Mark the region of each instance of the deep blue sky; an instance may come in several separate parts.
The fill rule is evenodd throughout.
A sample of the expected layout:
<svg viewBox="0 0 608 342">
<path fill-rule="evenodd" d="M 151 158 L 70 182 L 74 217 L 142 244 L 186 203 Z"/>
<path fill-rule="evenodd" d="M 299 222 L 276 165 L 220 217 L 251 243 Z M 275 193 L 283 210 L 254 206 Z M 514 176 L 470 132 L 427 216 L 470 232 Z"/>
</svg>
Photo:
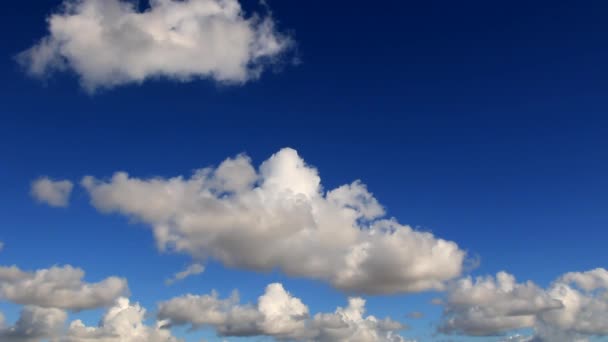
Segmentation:
<svg viewBox="0 0 608 342">
<path fill-rule="evenodd" d="M 41 175 L 78 180 L 84 173 L 104 177 L 120 169 L 138 176 L 173 176 L 215 163 L 244 151 L 258 164 L 282 147 L 292 146 L 311 164 L 318 168 L 326 189 L 360 178 L 394 217 L 405 223 L 429 230 L 480 257 L 481 264 L 472 274 L 490 274 L 505 269 L 522 280 L 529 279 L 543 285 L 566 271 L 580 271 L 607 265 L 608 187 L 608 22 L 606 1 L 390 1 L 379 3 L 348 1 L 269 1 L 280 28 L 293 33 L 300 64 L 285 66 L 243 86 L 219 86 L 210 81 L 183 83 L 161 80 L 89 94 L 81 90 L 74 75 L 58 74 L 45 83 L 27 77 L 12 58 L 46 33 L 44 18 L 60 1 L 18 2 L 5 6 L 0 27 L 4 35 L 0 49 L 0 180 L 0 238 L 7 246 L 0 256 L 1 263 L 33 268 L 68 263 L 83 267 L 94 280 L 113 274 L 128 275 L 134 297 L 152 308 L 156 300 L 189 291 L 203 293 L 215 287 L 226 294 L 234 287 L 243 290 L 245 300 L 257 297 L 268 282 L 279 279 L 317 311 L 344 304 L 345 296 L 318 282 L 226 270 L 212 263 L 204 275 L 167 291 L 161 280 L 189 262 L 182 256 L 159 256 L 149 231 L 128 224 L 123 217 L 101 216 L 88 206 L 86 194 L 77 188 L 71 208 L 56 210 L 34 203 L 28 194 L 30 181 Z M 377 316 L 391 315 L 403 321 L 407 311 L 423 311 L 430 294 L 418 300 L 402 295 L 398 306 L 393 298 L 371 298 L 369 310 Z M 423 323 L 410 336 L 426 336 L 430 323 Z M 141 269 L 141 263 L 153 263 L 154 272 Z"/>
</svg>

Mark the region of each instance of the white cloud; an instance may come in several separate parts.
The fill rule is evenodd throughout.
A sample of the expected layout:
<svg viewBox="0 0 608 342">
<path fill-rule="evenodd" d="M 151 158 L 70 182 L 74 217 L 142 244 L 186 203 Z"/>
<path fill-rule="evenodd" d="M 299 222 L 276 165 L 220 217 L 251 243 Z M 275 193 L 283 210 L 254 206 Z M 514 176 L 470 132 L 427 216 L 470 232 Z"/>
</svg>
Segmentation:
<svg viewBox="0 0 608 342">
<path fill-rule="evenodd" d="M 69 203 L 69 198 L 73 188 L 73 183 L 67 180 L 56 181 L 52 180 L 47 177 L 42 177 L 32 182 L 30 192 L 33 197 L 40 202 L 45 203 L 53 207 L 67 207 Z"/>
<path fill-rule="evenodd" d="M 339 308 L 333 313 L 318 314 L 310 318 L 308 307 L 284 289 L 281 284 L 275 283 L 268 286 L 256 305 L 240 305 L 237 292 L 227 299 L 220 299 L 216 293 L 202 296 L 188 295 L 172 299 L 159 305 L 159 318 L 166 319 L 173 325 L 191 325 L 196 328 L 213 327 L 221 336 L 266 336 L 281 340 L 320 341 L 357 341 L 362 342 L 385 341 L 406 341 L 395 332 L 404 328 L 402 324 L 387 318 L 380 320 L 372 316 L 364 317 L 365 301 L 360 298 L 350 298 L 348 308 Z"/>
<path fill-rule="evenodd" d="M 587 291 L 591 291 L 602 288 L 604 289 L 608 289 L 608 271 L 602 268 L 598 268 L 593 270 L 585 272 L 571 272 L 565 274 L 556 281 L 559 283 L 572 283 L 576 285 L 582 289 Z"/>
<path fill-rule="evenodd" d="M 166 285 L 171 285 L 178 281 L 184 280 L 186 278 L 191 276 L 200 274 L 204 272 L 205 268 L 202 264 L 196 263 L 191 265 L 190 265 L 185 269 L 182 271 L 176 273 L 170 278 L 165 281 Z"/>
<path fill-rule="evenodd" d="M 153 229 L 159 248 L 186 253 L 200 260 L 212 257 L 228 266 L 263 271 L 279 268 L 289 275 L 325 280 L 342 290 L 370 293 L 416 292 L 431 289 L 442 289 L 446 280 L 456 277 L 461 273 L 465 254 L 455 243 L 437 238 L 430 233 L 417 231 L 390 218 L 384 218 L 384 209 L 362 183 L 358 181 L 324 192 L 316 169 L 307 165 L 295 150 L 286 148 L 279 151 L 255 170 L 249 158 L 243 155 L 224 161 L 218 168 L 199 169 L 190 179 L 184 177 L 143 179 L 133 178 L 122 172 L 117 173 L 107 182 L 88 176 L 83 179 L 82 184 L 90 194 L 92 204 L 103 213 L 118 212 L 149 224 Z"/>
<path fill-rule="evenodd" d="M 224 83 L 242 83 L 258 77 L 265 65 L 274 60 L 291 45 L 290 39 L 276 31 L 275 23 L 271 17 L 257 14 L 245 15 L 238 0 L 151 0 L 149 9 L 139 13 L 133 1 L 117 0 L 64 0 L 62 8 L 47 19 L 49 34 L 32 47 L 19 55 L 18 59 L 32 75 L 43 76 L 54 70 L 71 69 L 77 73 L 83 86 L 90 91 L 103 87 L 107 88 L 128 83 L 140 83 L 153 77 L 163 77 L 183 81 L 201 78 L 207 78 Z"/>
<path fill-rule="evenodd" d="M 563 310 L 558 310 L 546 312 L 539 316 L 539 335 L 542 341 L 561 342 L 572 341 L 576 339 L 583 341 L 589 336 L 608 336 L 608 283 L 605 282 L 608 271 L 604 269 L 596 269 L 582 273 L 568 273 L 554 282 L 548 290 L 548 294 L 562 302 L 564 306 Z"/>
<path fill-rule="evenodd" d="M 62 310 L 51 308 L 43 308 L 30 306 L 26 306 L 21 312 L 20 317 L 14 326 L 5 326 L 0 318 L 0 340 L 4 342 L 38 342 L 44 339 L 48 339 L 57 335 L 61 330 L 68 315 Z"/>
<path fill-rule="evenodd" d="M 31 305 L 48 308 L 55 308 L 76 311 L 95 308 L 111 305 L 116 299 L 128 291 L 127 283 L 125 279 L 114 277 L 110 277 L 98 283 L 83 283 L 84 271 L 70 266 L 56 267 L 29 272 L 23 271 L 15 266 L 9 267 L 0 267 L 0 300 L 7 300 L 18 304 Z"/>
<path fill-rule="evenodd" d="M 471 335 L 492 335 L 515 329 L 532 327 L 538 314 L 544 311 L 561 308 L 563 304 L 550 296 L 542 289 L 530 282 L 518 284 L 513 276 L 504 272 L 499 272 L 496 277 L 479 277 L 474 280 L 469 277 L 457 281 L 449 288 L 445 306 L 445 319 L 441 327 L 442 332 L 452 333 L 456 332 Z"/>
<path fill-rule="evenodd" d="M 55 339 L 56 342 L 166 342 L 176 342 L 180 340 L 172 336 L 170 331 L 160 327 L 164 322 L 158 322 L 155 327 L 146 326 L 144 323 L 146 312 L 139 304 L 131 304 L 127 298 L 119 298 L 116 302 L 114 306 L 109 309 L 97 327 L 86 327 L 83 322 L 79 320 L 72 322 L 67 332 L 63 337 Z"/>
<path fill-rule="evenodd" d="M 520 328 L 534 328 L 535 336 L 527 340 L 537 342 L 560 342 L 587 341 L 590 336 L 608 336 L 608 282 L 606 282 L 608 271 L 604 269 L 597 269 L 580 273 L 574 272 L 568 273 L 560 277 L 547 289 L 542 289 L 530 282 L 516 283 L 514 277 L 504 272 L 498 274 L 495 280 L 491 277 L 479 278 L 474 282 L 469 278 L 461 279 L 449 288 L 445 304 L 445 315 L 441 328 L 442 332 L 472 335 L 493 335 Z"/>
</svg>

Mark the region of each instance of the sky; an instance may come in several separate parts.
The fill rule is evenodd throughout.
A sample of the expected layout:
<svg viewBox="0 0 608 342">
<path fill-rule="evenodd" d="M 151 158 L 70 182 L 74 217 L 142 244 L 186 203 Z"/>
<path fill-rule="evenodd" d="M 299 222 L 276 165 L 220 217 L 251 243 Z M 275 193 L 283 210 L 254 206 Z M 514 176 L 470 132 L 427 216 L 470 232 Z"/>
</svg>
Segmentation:
<svg viewBox="0 0 608 342">
<path fill-rule="evenodd" d="M 608 341 L 608 232 L 608 180 L 608 86 L 607 3 L 600 1 L 419 2 L 192 0 L 48 0 L 4 6 L 0 57 L 0 341 L 18 342 L 333 341 L 516 341 L 541 342 Z"/>
</svg>

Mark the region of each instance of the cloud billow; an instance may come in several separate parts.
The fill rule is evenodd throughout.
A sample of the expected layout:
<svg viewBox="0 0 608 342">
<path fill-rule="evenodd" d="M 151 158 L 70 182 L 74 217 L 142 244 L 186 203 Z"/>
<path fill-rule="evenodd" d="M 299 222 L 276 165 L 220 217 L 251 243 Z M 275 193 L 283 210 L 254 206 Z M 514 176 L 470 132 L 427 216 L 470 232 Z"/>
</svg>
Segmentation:
<svg viewBox="0 0 608 342">
<path fill-rule="evenodd" d="M 358 181 L 324 192 L 317 170 L 305 163 L 295 150 L 287 148 L 281 150 L 266 161 L 256 170 L 247 156 L 241 155 L 226 160 L 217 167 L 198 170 L 192 177 L 138 179 L 119 172 L 106 182 L 89 176 L 83 179 L 82 184 L 89 193 L 93 205 L 102 212 L 117 212 L 151 225 L 160 250 L 168 249 L 188 254 L 199 260 L 213 258 L 230 267 L 266 271 L 278 268 L 289 275 L 323 280 L 342 290 L 368 294 L 413 292 L 443 288 L 445 281 L 460 275 L 466 254 L 455 243 L 438 238 L 427 232 L 420 232 L 385 216 L 384 209 L 362 183 Z"/>
<path fill-rule="evenodd" d="M 220 336 L 267 336 L 277 340 L 330 342 L 335 341 L 383 342 L 405 342 L 404 338 L 396 332 L 405 329 L 404 325 L 389 318 L 379 319 L 373 316 L 365 316 L 365 301 L 360 298 L 349 298 L 348 306 L 344 308 L 337 308 L 334 313 L 319 313 L 311 317 L 308 307 L 298 298 L 288 293 L 279 282 L 267 286 L 265 293 L 260 296 L 256 305 L 245 305 L 239 304 L 238 292 L 234 292 L 230 298 L 220 299 L 216 291 L 209 295 L 188 295 L 177 297 L 159 304 L 158 317 L 172 325 L 189 325 L 195 328 L 213 327 Z"/>
<path fill-rule="evenodd" d="M 83 281 L 84 271 L 71 266 L 55 267 L 33 271 L 24 271 L 15 266 L 8 267 L 0 265 L 0 300 L 6 300 L 18 304 L 57 309 L 77 311 L 102 307 L 111 305 L 117 298 L 129 291 L 126 279 L 116 277 L 110 277 L 96 283 L 88 283 Z"/>
<path fill-rule="evenodd" d="M 463 278 L 448 288 L 443 321 L 440 330 L 446 333 L 483 336 L 498 335 L 514 329 L 531 328 L 535 329 L 535 335 L 530 337 L 517 336 L 517 340 L 533 342 L 587 342 L 591 336 L 608 336 L 608 270 L 601 268 L 585 272 L 570 272 L 556 279 L 547 289 L 543 289 L 531 282 L 517 283 L 512 275 L 501 271 L 496 277 Z"/>
<path fill-rule="evenodd" d="M 147 10 L 140 13 L 133 2 L 122 0 L 65 0 L 59 10 L 48 18 L 48 34 L 36 44 L 18 55 L 17 59 L 32 76 L 45 77 L 54 71 L 71 70 L 77 74 L 83 87 L 90 92 L 103 88 L 108 88 L 131 83 L 141 83 L 148 79 L 160 77 L 183 81 L 203 78 L 230 84 L 241 84 L 259 77 L 266 65 L 277 60 L 293 45 L 290 37 L 277 31 L 273 18 L 269 15 L 254 14 L 246 16 L 238 0 L 151 0 Z"/>
</svg>

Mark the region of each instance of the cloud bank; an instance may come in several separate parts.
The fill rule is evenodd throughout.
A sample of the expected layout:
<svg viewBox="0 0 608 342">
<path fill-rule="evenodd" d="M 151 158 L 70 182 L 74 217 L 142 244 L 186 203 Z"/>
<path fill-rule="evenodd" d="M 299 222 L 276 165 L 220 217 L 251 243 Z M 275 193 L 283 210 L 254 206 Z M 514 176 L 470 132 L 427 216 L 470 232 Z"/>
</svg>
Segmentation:
<svg viewBox="0 0 608 342">
<path fill-rule="evenodd" d="M 284 289 L 283 284 L 275 283 L 267 286 L 265 293 L 259 297 L 257 305 L 240 305 L 237 292 L 227 299 L 220 299 L 217 293 L 202 296 L 190 295 L 175 298 L 160 304 L 158 316 L 173 325 L 190 325 L 195 328 L 213 327 L 221 336 L 266 336 L 281 340 L 316 341 L 324 342 L 334 341 L 387 342 L 406 341 L 396 332 L 405 328 L 402 324 L 388 318 L 380 320 L 372 316 L 364 317 L 365 309 L 365 301 L 360 298 L 350 298 L 347 308 L 339 308 L 333 313 L 320 313 L 310 318 L 308 307 Z"/>
<path fill-rule="evenodd" d="M 583 273 L 575 272 L 568 273 L 560 277 L 550 285 L 548 289 L 542 289 L 530 282 L 517 283 L 512 275 L 502 272 L 495 277 L 480 277 L 474 281 L 470 278 L 461 279 L 449 288 L 445 305 L 444 320 L 441 327 L 442 332 L 469 335 L 497 335 L 514 329 L 525 328 L 534 328 L 536 333 L 529 341 L 540 342 L 560 342 L 587 341 L 590 336 L 608 336 L 608 271 L 600 268 Z"/>
<path fill-rule="evenodd" d="M 290 38 L 278 32 L 272 17 L 255 14 L 246 17 L 238 0 L 151 0 L 149 9 L 139 12 L 134 2 L 122 0 L 65 0 L 59 10 L 47 19 L 49 33 L 35 45 L 18 55 L 18 60 L 33 76 L 45 76 L 53 71 L 70 69 L 79 76 L 82 86 L 89 91 L 131 83 L 141 83 L 147 79 L 161 77 L 182 81 L 204 78 L 223 83 L 242 83 L 258 78 L 265 66 L 279 58 L 292 44 Z"/>
<path fill-rule="evenodd" d="M 48 308 L 77 311 L 109 306 L 119 297 L 128 292 L 127 280 L 116 277 L 109 277 L 97 283 L 87 283 L 83 281 L 84 271 L 70 266 L 58 267 L 43 269 L 32 272 L 23 271 L 16 266 L 8 267 L 0 266 L 0 300 L 6 300 L 18 304 Z"/>
<path fill-rule="evenodd" d="M 243 155 L 227 159 L 216 168 L 207 168 L 196 171 L 192 177 L 140 179 L 119 171 L 107 182 L 87 175 L 81 183 L 90 195 L 92 204 L 99 210 L 106 213 L 117 212 L 150 225 L 160 249 L 186 253 L 199 260 L 213 258 L 228 266 L 263 271 L 279 268 L 289 275 L 323 280 L 342 290 L 374 294 L 383 293 L 413 292 L 434 289 L 443 289 L 445 281 L 460 275 L 466 254 L 455 243 L 437 238 L 430 233 L 417 231 L 390 218 L 385 217 L 384 209 L 362 183 L 358 181 L 324 192 L 317 170 L 305 163 L 295 150 L 287 148 L 281 150 L 267 160 L 256 170 L 247 156 Z"/>
<path fill-rule="evenodd" d="M 73 183 L 68 180 L 54 181 L 47 177 L 42 177 L 32 182 L 30 192 L 31 196 L 35 198 L 38 202 L 44 203 L 52 207 L 67 207 L 69 203 L 69 199 L 73 188 Z"/>
</svg>

